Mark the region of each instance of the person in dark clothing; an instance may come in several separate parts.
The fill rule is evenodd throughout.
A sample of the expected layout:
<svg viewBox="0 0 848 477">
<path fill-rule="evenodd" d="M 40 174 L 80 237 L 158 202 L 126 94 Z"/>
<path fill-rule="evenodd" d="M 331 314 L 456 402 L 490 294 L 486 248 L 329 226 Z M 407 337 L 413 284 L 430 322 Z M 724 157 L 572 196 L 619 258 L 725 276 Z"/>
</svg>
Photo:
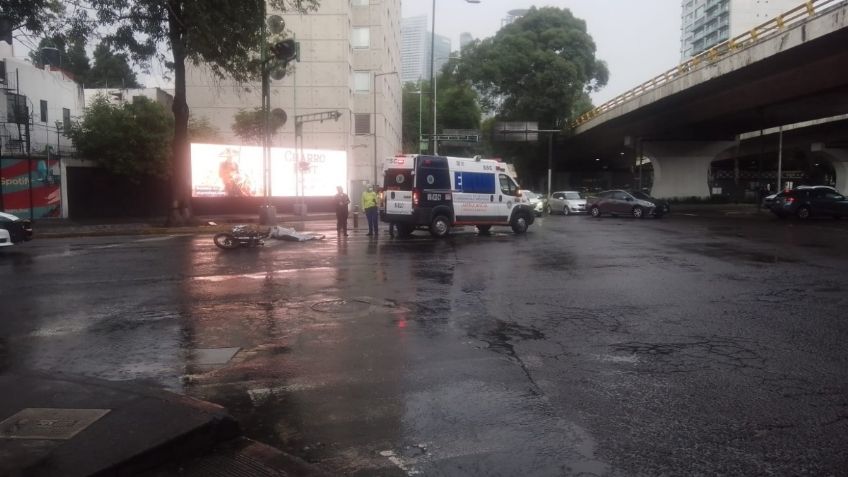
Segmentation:
<svg viewBox="0 0 848 477">
<path fill-rule="evenodd" d="M 341 186 L 337 186 L 337 193 L 335 196 L 335 205 L 337 221 L 337 232 L 339 236 L 348 236 L 347 228 L 348 212 L 348 207 L 350 203 L 348 195 L 344 193 Z"/>
</svg>

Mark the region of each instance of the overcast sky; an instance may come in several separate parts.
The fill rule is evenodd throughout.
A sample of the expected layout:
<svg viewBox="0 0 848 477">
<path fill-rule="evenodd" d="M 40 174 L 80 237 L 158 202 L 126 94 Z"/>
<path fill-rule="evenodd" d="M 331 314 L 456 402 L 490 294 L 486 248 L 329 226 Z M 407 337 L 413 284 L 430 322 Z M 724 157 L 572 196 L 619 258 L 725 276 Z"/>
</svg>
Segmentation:
<svg viewBox="0 0 848 477">
<path fill-rule="evenodd" d="M 593 97 L 594 103 L 598 105 L 679 64 L 680 36 L 680 0 L 482 0 L 477 4 L 470 4 L 462 0 L 436 0 L 436 33 L 450 37 L 455 50 L 459 48 L 459 34 L 466 31 L 479 39 L 493 36 L 510 10 L 523 8 L 549 6 L 570 9 L 574 15 L 585 20 L 589 31 L 597 46 L 597 57 L 607 62 L 610 72 L 609 84 Z M 402 17 L 432 14 L 432 0 L 402 0 Z M 150 75 L 140 74 L 139 79 L 149 86 L 172 87 L 171 82 L 163 79 L 164 67 L 154 62 Z M 16 56 L 26 56 L 26 48 L 16 43 Z"/>
<path fill-rule="evenodd" d="M 468 31 L 474 38 L 481 39 L 493 36 L 510 10 L 523 8 L 549 6 L 570 9 L 575 16 L 586 21 L 588 30 L 597 45 L 597 57 L 607 62 L 610 72 L 610 79 L 607 86 L 593 97 L 594 103 L 598 105 L 644 82 L 677 65 L 680 58 L 681 1 L 676 0 L 480 0 L 480 4 L 470 4 L 462 0 L 436 0 L 436 33 L 451 38 L 453 50 L 459 49 L 459 34 Z M 402 0 L 402 16 L 408 17 L 432 14 L 432 0 Z"/>
</svg>

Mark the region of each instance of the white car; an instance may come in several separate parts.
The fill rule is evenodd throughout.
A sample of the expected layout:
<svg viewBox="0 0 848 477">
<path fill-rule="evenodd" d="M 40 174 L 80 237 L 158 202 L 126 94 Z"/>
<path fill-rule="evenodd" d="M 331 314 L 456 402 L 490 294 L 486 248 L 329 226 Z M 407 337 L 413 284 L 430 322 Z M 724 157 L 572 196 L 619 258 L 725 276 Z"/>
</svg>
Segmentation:
<svg viewBox="0 0 848 477">
<path fill-rule="evenodd" d="M 541 217 L 543 214 L 545 207 L 545 202 L 542 196 L 534 192 L 527 190 L 522 190 L 521 193 L 524 199 L 528 201 L 530 206 L 533 210 L 535 215 Z"/>
<path fill-rule="evenodd" d="M 0 247 L 9 247 L 17 243 L 30 240 L 32 237 L 32 228 L 30 220 L 23 220 L 11 214 L 0 212 Z"/>
<path fill-rule="evenodd" d="M 563 215 L 580 214 L 585 214 L 587 211 L 586 206 L 587 202 L 585 198 L 583 198 L 579 192 L 573 191 L 561 191 L 552 193 L 551 197 L 549 201 L 549 206 L 551 213 L 562 213 Z"/>
</svg>

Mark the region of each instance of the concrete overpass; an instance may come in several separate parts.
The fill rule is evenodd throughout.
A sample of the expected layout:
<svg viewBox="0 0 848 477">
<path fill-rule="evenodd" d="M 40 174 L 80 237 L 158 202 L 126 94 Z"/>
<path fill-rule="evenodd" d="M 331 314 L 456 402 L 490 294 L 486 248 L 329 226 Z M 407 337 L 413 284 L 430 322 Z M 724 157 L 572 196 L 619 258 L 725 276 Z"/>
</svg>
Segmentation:
<svg viewBox="0 0 848 477">
<path fill-rule="evenodd" d="M 660 197 L 709 197 L 708 172 L 712 161 L 724 152 L 737 146 L 738 137 L 743 133 L 839 115 L 848 113 L 848 0 L 813 0 L 743 35 L 718 46 L 620 96 L 580 117 L 574 124 L 573 135 L 566 142 L 567 161 L 605 157 L 618 157 L 625 146 L 638 147 L 652 162 L 654 170 L 653 194 Z M 837 187 L 848 194 L 848 149 L 832 148 L 823 143 L 819 148 L 837 172 Z"/>
</svg>

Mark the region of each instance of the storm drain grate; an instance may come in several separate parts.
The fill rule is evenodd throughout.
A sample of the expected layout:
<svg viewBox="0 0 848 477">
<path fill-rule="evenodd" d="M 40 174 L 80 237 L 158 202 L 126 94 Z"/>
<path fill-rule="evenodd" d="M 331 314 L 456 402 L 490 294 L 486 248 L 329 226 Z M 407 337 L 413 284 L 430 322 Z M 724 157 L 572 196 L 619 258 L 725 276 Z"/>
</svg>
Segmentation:
<svg viewBox="0 0 848 477">
<path fill-rule="evenodd" d="M 108 413 L 110 409 L 68 409 L 46 408 L 26 408 L 0 423 L 0 438 L 13 439 L 32 439 L 69 440 Z"/>
</svg>

